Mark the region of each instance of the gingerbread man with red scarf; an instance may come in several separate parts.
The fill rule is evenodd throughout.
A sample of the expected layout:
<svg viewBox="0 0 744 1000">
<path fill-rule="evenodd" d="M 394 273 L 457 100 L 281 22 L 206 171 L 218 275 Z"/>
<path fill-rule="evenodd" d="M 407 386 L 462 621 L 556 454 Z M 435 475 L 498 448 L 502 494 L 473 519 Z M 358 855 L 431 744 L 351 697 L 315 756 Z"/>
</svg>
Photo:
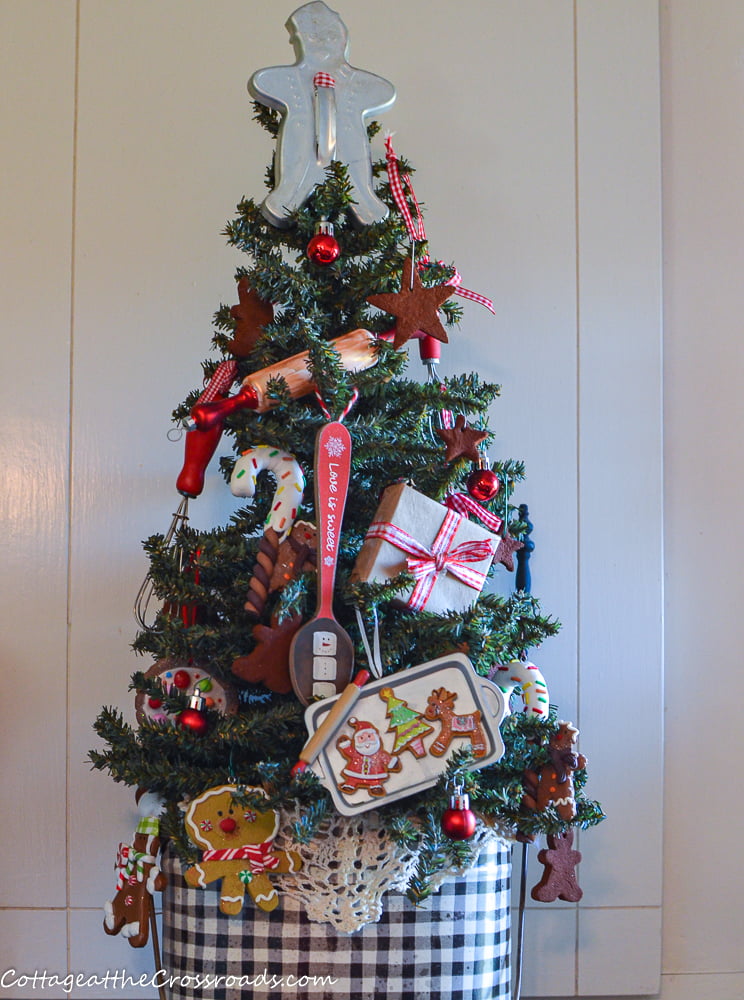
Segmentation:
<svg viewBox="0 0 744 1000">
<path fill-rule="evenodd" d="M 187 869 L 183 877 L 190 886 L 205 888 L 210 883 L 221 879 L 220 911 L 231 916 L 241 912 L 246 890 L 259 908 L 269 912 L 279 904 L 278 893 L 269 880 L 268 874 L 293 872 L 301 869 L 302 861 L 297 852 L 274 850 L 272 843 L 278 829 L 279 816 L 274 809 L 260 810 L 240 804 L 239 798 L 248 794 L 266 796 L 262 788 L 224 785 L 211 788 L 190 803 L 185 814 L 185 825 L 188 835 L 195 845 L 203 849 L 201 860 Z"/>
</svg>

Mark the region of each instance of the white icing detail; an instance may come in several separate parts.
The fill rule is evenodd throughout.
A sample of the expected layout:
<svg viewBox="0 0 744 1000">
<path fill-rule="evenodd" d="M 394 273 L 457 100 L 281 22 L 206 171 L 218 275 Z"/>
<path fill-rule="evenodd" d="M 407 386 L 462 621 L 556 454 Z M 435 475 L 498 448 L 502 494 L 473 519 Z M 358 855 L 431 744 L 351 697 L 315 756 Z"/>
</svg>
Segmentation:
<svg viewBox="0 0 744 1000">
<path fill-rule="evenodd" d="M 124 925 L 121 931 L 121 935 L 126 938 L 135 937 L 140 933 L 140 921 L 135 921 Z"/>
<path fill-rule="evenodd" d="M 207 888 L 206 873 L 201 865 L 197 864 L 194 866 L 199 876 L 198 885 L 203 888 Z"/>
<path fill-rule="evenodd" d="M 112 901 L 106 901 L 104 905 L 105 921 L 106 926 L 111 930 L 113 930 L 115 923 Z"/>
<path fill-rule="evenodd" d="M 254 899 L 257 904 L 261 902 L 269 902 L 276 898 L 278 894 L 277 894 L 276 890 L 272 890 L 269 894 L 257 894 Z"/>
<path fill-rule="evenodd" d="M 156 890 L 155 887 L 155 882 L 160 873 L 160 868 L 154 865 L 152 866 L 149 873 L 146 885 L 146 889 L 152 896 Z"/>
</svg>

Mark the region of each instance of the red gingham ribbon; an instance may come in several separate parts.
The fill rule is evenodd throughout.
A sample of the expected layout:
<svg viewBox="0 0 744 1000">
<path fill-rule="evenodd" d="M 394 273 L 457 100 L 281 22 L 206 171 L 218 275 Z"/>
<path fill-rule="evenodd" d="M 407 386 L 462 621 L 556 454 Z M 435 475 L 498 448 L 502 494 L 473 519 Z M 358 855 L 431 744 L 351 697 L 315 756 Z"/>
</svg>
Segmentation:
<svg viewBox="0 0 744 1000">
<path fill-rule="evenodd" d="M 339 417 L 339 422 L 343 421 L 357 401 L 359 396 L 359 390 L 355 387 L 349 401 Z M 316 400 L 317 400 L 323 414 L 327 420 L 331 421 L 332 417 L 330 412 L 319 392 L 316 389 L 315 394 Z"/>
<path fill-rule="evenodd" d="M 410 238 L 414 241 L 421 241 L 426 240 L 423 219 L 412 186 L 409 175 L 402 178 L 399 171 L 397 157 L 392 146 L 392 136 L 388 136 L 385 141 L 387 170 L 392 196 L 403 217 Z M 407 185 L 416 209 L 417 217 L 415 223 L 409 207 L 403 184 Z"/>
<path fill-rule="evenodd" d="M 333 76 L 324 72 L 320 71 L 315 74 L 313 81 L 315 88 L 323 87 L 330 88 L 335 88 L 336 82 Z"/>
<path fill-rule="evenodd" d="M 488 298 L 461 285 L 461 276 L 457 269 L 453 267 L 454 273 L 444 284 L 454 286 L 454 293 L 462 297 L 473 301 L 486 307 L 494 316 L 496 313 L 493 302 Z M 430 266 L 432 262 L 427 256 L 421 259 L 418 265 L 420 269 Z M 441 266 L 447 266 L 444 261 L 436 262 Z"/>
<path fill-rule="evenodd" d="M 237 368 L 237 361 L 233 360 L 221 362 L 216 369 L 205 389 L 197 401 L 200 404 L 214 401 L 217 397 L 224 396 L 230 388 L 235 379 Z"/>
<path fill-rule="evenodd" d="M 414 610 L 422 610 L 426 605 L 439 574 L 446 571 L 473 589 L 481 590 L 486 580 L 486 574 L 465 564 L 479 562 L 493 554 L 492 544 L 489 540 L 464 542 L 452 548 L 453 539 L 463 519 L 461 515 L 450 509 L 446 509 L 444 520 L 429 550 L 402 528 L 390 522 L 373 522 L 367 533 L 367 537 L 381 539 L 389 542 L 412 557 L 407 560 L 409 570 L 417 580 L 407 604 Z"/>
<path fill-rule="evenodd" d="M 423 220 L 409 174 L 401 178 L 397 158 L 392 146 L 392 136 L 388 136 L 385 141 L 387 170 L 392 196 L 403 217 L 409 237 L 414 241 L 425 241 L 426 237 Z M 455 267 L 453 276 L 445 283 L 454 287 L 455 294 L 485 306 L 495 315 L 495 310 L 492 300 L 461 285 L 461 276 Z M 414 221 L 406 196 L 404 187 L 406 185 L 415 207 L 417 219 Z M 419 268 L 427 267 L 431 262 L 427 256 L 418 263 Z M 437 262 L 445 267 L 444 261 Z"/>
<path fill-rule="evenodd" d="M 453 493 L 447 495 L 443 502 L 445 506 L 464 516 L 470 513 L 480 520 L 485 526 L 498 534 L 503 523 L 503 519 L 489 511 L 468 494 L 464 493 Z"/>
<path fill-rule="evenodd" d="M 272 870 L 277 868 L 279 861 L 279 857 L 271 853 L 271 841 L 267 841 L 260 844 L 250 844 L 235 848 L 205 850 L 202 855 L 202 861 L 237 860 L 248 860 L 251 871 L 255 874 L 261 873 L 267 870 Z"/>
</svg>

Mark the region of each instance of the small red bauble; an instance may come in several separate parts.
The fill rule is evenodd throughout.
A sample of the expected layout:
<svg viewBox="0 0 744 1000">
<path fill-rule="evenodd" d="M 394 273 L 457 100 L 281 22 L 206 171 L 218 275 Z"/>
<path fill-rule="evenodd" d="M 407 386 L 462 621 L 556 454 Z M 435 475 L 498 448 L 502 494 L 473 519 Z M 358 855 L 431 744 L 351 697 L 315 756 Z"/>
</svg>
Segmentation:
<svg viewBox="0 0 744 1000">
<path fill-rule="evenodd" d="M 317 224 L 315 234 L 307 246 L 307 256 L 314 263 L 321 266 L 325 266 L 334 262 L 340 256 L 340 247 L 334 236 L 333 224 L 324 220 Z"/>
<path fill-rule="evenodd" d="M 493 499 L 499 491 L 501 484 L 499 479 L 493 470 L 486 468 L 476 468 L 469 475 L 466 481 L 467 492 L 476 500 L 482 503 Z"/>
<path fill-rule="evenodd" d="M 187 729 L 197 735 L 201 735 L 205 733 L 208 727 L 208 721 L 206 715 L 202 712 L 189 708 L 187 708 L 180 713 L 178 717 L 178 723 L 182 728 Z"/>
<path fill-rule="evenodd" d="M 177 689 L 184 690 L 190 686 L 191 682 L 191 678 L 187 670 L 180 669 L 175 672 L 173 676 L 173 683 Z"/>
<path fill-rule="evenodd" d="M 466 840 L 471 838 L 477 830 L 477 819 L 475 814 L 469 807 L 469 796 L 465 793 L 457 793 L 451 796 L 449 808 L 444 811 L 441 822 L 442 832 L 451 840 Z"/>
<path fill-rule="evenodd" d="M 180 713 L 177 718 L 178 723 L 182 728 L 187 729 L 196 735 L 203 735 L 207 730 L 209 723 L 204 710 L 205 706 L 205 700 L 196 688 L 189 701 L 189 706 Z"/>
</svg>

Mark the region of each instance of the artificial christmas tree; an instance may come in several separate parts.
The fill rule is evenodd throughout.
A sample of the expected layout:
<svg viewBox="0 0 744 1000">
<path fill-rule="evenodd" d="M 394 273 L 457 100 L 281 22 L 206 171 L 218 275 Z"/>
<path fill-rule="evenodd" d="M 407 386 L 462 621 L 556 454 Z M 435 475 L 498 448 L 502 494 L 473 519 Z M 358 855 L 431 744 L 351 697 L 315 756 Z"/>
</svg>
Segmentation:
<svg viewBox="0 0 744 1000">
<path fill-rule="evenodd" d="M 243 200 L 226 232 L 229 243 L 245 255 L 236 275 L 238 305 L 222 305 L 215 316 L 214 356 L 202 363 L 206 387 L 190 392 L 173 415 L 189 427 L 177 489 L 187 500 L 197 496 L 223 432 L 233 439 L 234 457 L 220 459 L 221 472 L 244 504 L 228 524 L 198 533 L 188 525 L 187 502 L 178 511 L 173 532 L 148 538 L 149 586 L 163 607 L 143 625 L 134 647 L 157 663 L 207 671 L 218 691 L 237 689 L 237 711 L 209 703 L 203 690 L 182 688 L 162 669 L 137 671 L 138 729 L 112 708 L 102 711 L 95 728 L 107 745 L 90 756 L 117 781 L 152 792 L 164 802 L 158 833 L 170 843 L 166 865 L 175 899 L 168 920 L 186 940 L 191 925 L 183 869 L 194 887 L 206 863 L 248 888 L 269 880 L 249 864 L 247 842 L 196 851 L 218 828 L 229 837 L 258 814 L 277 816 L 277 826 L 252 862 L 260 868 L 272 857 L 297 859 L 271 877 L 271 913 L 220 915 L 219 920 L 278 920 L 283 897 L 308 919 L 382 938 L 389 890 L 402 887 L 413 904 L 428 900 L 449 873 L 471 868 L 485 844 L 506 836 L 557 835 L 601 820 L 600 807 L 583 797 L 585 768 L 572 769 L 573 816 L 531 795 L 524 779 L 546 766 L 558 731 L 555 710 L 525 692 L 525 704 L 540 709 L 511 716 L 503 693 L 522 685 L 513 669 L 502 686 L 503 665 L 516 661 L 558 629 L 528 592 L 498 596 L 487 581 L 510 564 L 525 526 L 508 500 L 524 472 L 518 460 L 486 461 L 489 409 L 500 389 L 473 374 L 437 379 L 436 352 L 463 315 L 457 296 L 490 303 L 463 287 L 454 266 L 431 259 L 408 163 L 398 160 L 388 140 L 386 158 L 373 164 L 369 147 L 379 126 L 365 119 L 393 103 L 393 85 L 346 63 L 346 32 L 341 20 L 320 1 L 297 10 L 289 21 L 297 64 L 258 71 L 251 80 L 258 122 L 278 140 L 264 203 Z M 494 982 L 461 984 L 464 958 L 438 984 L 442 996 L 493 996 Z M 216 789 L 229 795 L 243 821 L 195 814 L 194 806 Z M 380 499 L 384 487 L 414 500 L 403 526 Z M 382 544 L 396 551 L 395 570 L 377 572 L 368 553 Z M 428 374 L 423 383 L 413 374 L 415 340 Z M 487 487 L 472 484 L 473 462 L 489 471 Z M 466 823 L 451 820 L 453 787 Z M 308 743 L 308 734 L 323 727 L 323 740 Z M 387 996 L 417 996 L 392 985 Z M 232 926 L 213 933 L 242 939 Z M 375 676 L 364 707 L 367 671 Z M 456 660 L 461 681 L 446 672 Z"/>
</svg>

